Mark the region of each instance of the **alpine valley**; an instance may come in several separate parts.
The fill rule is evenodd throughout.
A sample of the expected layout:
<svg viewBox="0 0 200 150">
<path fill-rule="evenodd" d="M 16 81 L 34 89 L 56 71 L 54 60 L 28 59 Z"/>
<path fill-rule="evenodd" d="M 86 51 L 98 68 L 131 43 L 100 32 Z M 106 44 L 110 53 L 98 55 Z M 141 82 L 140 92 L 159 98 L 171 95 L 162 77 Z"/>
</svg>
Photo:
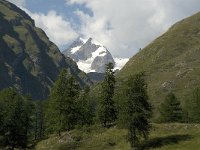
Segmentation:
<svg viewBox="0 0 200 150">
<path fill-rule="evenodd" d="M 102 29 L 102 22 L 106 24 L 105 28 L 114 31 L 115 28 L 124 34 L 119 36 L 129 44 L 114 45 L 118 48 L 128 48 L 130 42 L 127 38 L 140 38 L 132 33 L 125 32 L 128 28 L 128 32 L 137 26 L 132 25 L 128 20 L 132 19 L 136 23 L 133 16 L 123 15 L 122 11 L 134 13 L 143 22 L 144 6 L 139 7 L 138 1 L 132 3 L 128 0 L 119 1 L 111 0 L 106 4 L 113 4 L 119 14 L 111 10 L 107 11 L 98 5 L 97 0 L 79 0 L 62 0 L 58 1 L 34 0 L 0 0 L 0 149 L 6 150 L 111 150 L 200 150 L 200 145 L 200 21 L 200 12 L 195 14 L 176 23 L 172 26 L 166 32 L 129 59 L 112 56 L 113 49 L 109 50 L 105 45 L 91 37 L 85 39 L 77 36 L 84 35 L 81 27 L 75 26 L 80 22 L 73 22 L 68 16 L 72 17 L 76 16 L 75 20 L 80 19 L 93 18 L 86 21 L 94 21 L 96 16 L 99 20 L 99 15 L 103 11 L 105 18 L 100 18 L 100 22 L 95 22 L 93 26 Z M 50 35 L 47 29 L 48 37 L 44 31 L 36 26 L 38 19 L 33 20 L 26 12 L 33 12 L 28 8 L 19 8 L 11 2 L 21 3 L 25 1 L 42 12 L 42 16 L 47 24 L 45 16 L 42 11 L 51 8 L 67 9 L 66 17 L 61 17 L 53 11 L 47 14 L 51 16 L 50 26 L 55 25 L 68 31 L 68 25 L 76 32 L 74 38 L 68 34 L 63 33 L 65 38 L 69 35 L 75 41 L 67 48 L 61 52 L 57 46 L 49 39 Z M 164 8 L 160 7 L 157 15 L 150 16 L 148 22 L 153 20 L 160 24 L 159 20 L 165 18 Z M 126 26 L 116 27 L 106 15 L 111 12 L 111 16 L 116 21 L 115 15 L 122 17 L 120 23 L 126 23 Z M 127 9 L 123 4 L 134 4 L 138 9 Z M 158 6 L 162 3 L 144 1 L 145 4 L 154 4 L 147 7 Z M 72 22 L 64 25 L 53 21 L 57 19 Z M 179 7 L 184 6 L 185 15 L 189 14 L 184 4 Z M 163 4 L 177 4 L 166 0 Z M 94 13 L 97 8 L 101 10 L 98 15 Z M 91 14 L 84 18 L 82 12 Z M 180 13 L 178 8 L 172 16 Z M 145 28 L 144 33 L 149 34 Z M 182 3 L 189 0 L 181 0 Z M 109 32 L 113 38 L 113 32 Z M 55 3 L 60 5 L 49 5 Z M 140 16 L 138 12 L 143 12 Z M 90 29 L 89 25 L 85 24 Z M 51 30 L 57 35 L 55 31 Z"/>
</svg>

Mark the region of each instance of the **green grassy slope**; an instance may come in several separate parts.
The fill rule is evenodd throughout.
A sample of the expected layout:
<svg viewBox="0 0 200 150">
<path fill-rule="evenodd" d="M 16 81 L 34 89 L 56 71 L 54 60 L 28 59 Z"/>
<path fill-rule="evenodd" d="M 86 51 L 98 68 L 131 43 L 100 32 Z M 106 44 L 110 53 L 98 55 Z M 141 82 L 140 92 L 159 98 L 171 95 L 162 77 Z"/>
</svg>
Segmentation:
<svg viewBox="0 0 200 150">
<path fill-rule="evenodd" d="M 148 88 L 151 100 L 156 104 L 160 103 L 165 95 L 170 91 L 173 91 L 181 101 L 187 100 L 189 95 L 194 88 L 200 85 L 200 22 L 200 12 L 194 15 L 179 22 L 174 25 L 164 34 L 155 40 L 150 44 L 131 58 L 129 62 L 125 66 L 118 74 L 117 77 L 118 81 L 124 81 L 128 77 L 132 75 L 141 71 L 145 71 L 147 75 L 147 79 L 149 87 Z"/>
<path fill-rule="evenodd" d="M 130 146 L 126 139 L 127 130 L 122 129 L 112 128 L 108 129 L 96 128 L 87 128 L 80 130 L 74 130 L 70 132 L 63 133 L 62 137 L 52 136 L 46 140 L 39 142 L 35 149 L 39 150 L 131 150 Z M 179 124 L 173 123 L 175 124 L 154 124 L 148 141 L 142 145 L 143 149 L 171 150 L 199 150 L 200 144 L 200 125 L 196 124 Z"/>
<path fill-rule="evenodd" d="M 6 1 L 0 1 L 0 89 L 5 88 L 10 86 L 15 87 L 19 91 L 25 93 L 31 93 L 34 99 L 39 99 L 46 98 L 49 92 L 49 90 L 56 78 L 62 68 L 66 68 L 74 75 L 81 85 L 91 83 L 85 73 L 79 70 L 75 62 L 73 62 L 70 58 L 66 58 L 59 50 L 55 44 L 51 42 L 44 32 L 40 29 L 36 27 L 34 21 L 23 11 L 14 5 Z"/>
</svg>

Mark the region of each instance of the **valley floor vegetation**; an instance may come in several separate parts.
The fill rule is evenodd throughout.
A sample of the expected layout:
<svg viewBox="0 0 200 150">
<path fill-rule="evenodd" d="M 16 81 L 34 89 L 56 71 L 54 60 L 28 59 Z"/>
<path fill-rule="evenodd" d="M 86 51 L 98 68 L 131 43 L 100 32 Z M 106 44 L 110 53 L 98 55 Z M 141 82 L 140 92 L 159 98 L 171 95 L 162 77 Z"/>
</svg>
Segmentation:
<svg viewBox="0 0 200 150">
<path fill-rule="evenodd" d="M 123 84 L 123 91 L 120 92 L 121 96 L 119 97 L 120 101 L 115 99 L 116 88 L 115 73 L 113 70 L 114 64 L 110 63 L 106 65 L 105 79 L 101 84 L 101 89 L 99 92 L 99 99 L 95 99 L 91 94 L 89 87 L 81 88 L 73 76 L 69 74 L 66 68 L 62 70 L 55 83 L 47 100 L 43 100 L 33 101 L 30 95 L 25 95 L 19 94 L 15 89 L 10 88 L 0 91 L 0 148 L 13 150 L 16 149 L 37 149 L 41 150 L 50 149 L 54 150 L 75 149 L 95 150 L 106 149 L 150 149 L 154 148 L 161 149 L 185 149 L 189 148 L 187 142 L 193 150 L 200 145 L 194 142 L 200 139 L 200 127 L 198 124 L 200 121 L 200 89 L 198 88 L 191 93 L 191 99 L 182 105 L 173 92 L 168 93 L 158 108 L 154 107 L 148 96 L 147 89 L 147 84 L 145 80 L 145 73 L 142 72 L 131 77 Z M 158 111 L 159 115 L 154 114 Z"/>
</svg>

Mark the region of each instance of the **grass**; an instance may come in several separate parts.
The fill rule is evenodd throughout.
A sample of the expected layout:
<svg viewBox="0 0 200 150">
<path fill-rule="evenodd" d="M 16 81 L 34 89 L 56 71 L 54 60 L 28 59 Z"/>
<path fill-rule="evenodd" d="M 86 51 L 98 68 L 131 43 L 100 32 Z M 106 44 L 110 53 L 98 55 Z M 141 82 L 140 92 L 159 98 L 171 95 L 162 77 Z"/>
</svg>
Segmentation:
<svg viewBox="0 0 200 150">
<path fill-rule="evenodd" d="M 117 81 L 121 82 L 125 80 L 130 76 L 135 74 L 141 71 L 145 71 L 147 76 L 148 88 L 148 93 L 150 93 L 150 98 L 153 104 L 157 106 L 170 91 L 174 92 L 178 98 L 181 102 L 185 102 L 189 99 L 193 89 L 199 86 L 200 82 L 200 77 L 199 79 L 200 71 L 200 60 L 199 62 L 200 48 L 200 13 L 198 13 L 177 23 L 173 26 L 164 34 L 155 40 L 146 47 L 140 51 L 134 56 L 130 60 L 122 69 L 117 75 Z"/>
<path fill-rule="evenodd" d="M 131 150 L 130 146 L 126 139 L 127 130 L 123 129 L 119 129 L 115 127 L 108 129 L 104 129 L 100 127 L 94 127 L 96 126 L 92 127 L 74 130 L 72 131 L 63 133 L 61 137 L 53 135 L 47 139 L 42 141 L 37 144 L 36 149 L 39 150 Z M 141 144 L 142 150 L 149 150 L 153 149 L 160 150 L 199 150 L 200 144 L 200 124 L 184 124 L 174 123 L 172 124 L 154 124 L 148 141 Z"/>
</svg>

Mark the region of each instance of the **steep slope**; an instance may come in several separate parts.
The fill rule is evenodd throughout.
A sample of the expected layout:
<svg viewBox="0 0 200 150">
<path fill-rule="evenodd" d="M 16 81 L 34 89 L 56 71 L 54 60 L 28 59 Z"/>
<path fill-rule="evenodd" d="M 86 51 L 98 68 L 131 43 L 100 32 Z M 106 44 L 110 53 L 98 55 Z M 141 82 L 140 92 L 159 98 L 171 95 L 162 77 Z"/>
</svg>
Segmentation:
<svg viewBox="0 0 200 150">
<path fill-rule="evenodd" d="M 65 55 L 71 58 L 76 61 L 80 69 L 86 72 L 86 73 L 93 72 L 104 73 L 105 71 L 105 64 L 112 62 L 114 65 L 115 63 L 115 62 L 111 54 L 107 49 L 106 47 L 94 40 L 95 39 L 90 38 L 87 40 L 80 38 L 78 38 L 68 49 L 63 52 Z"/>
<path fill-rule="evenodd" d="M 200 85 L 200 22 L 200 12 L 194 15 L 177 23 L 170 28 L 165 34 L 158 38 L 145 48 L 139 52 L 133 57 L 130 60 L 121 71 L 117 74 L 118 81 L 124 81 L 128 77 L 136 73 L 141 71 L 145 71 L 147 75 L 147 79 L 149 86 L 148 88 L 150 96 L 154 104 L 160 103 L 163 99 L 166 94 L 171 91 L 176 93 L 180 101 L 188 100 L 188 96 L 194 88 Z"/>
<path fill-rule="evenodd" d="M 53 84 L 57 76 L 62 68 L 66 68 L 74 75 L 81 85 L 89 84 L 91 83 L 86 74 L 79 70 L 75 62 L 61 54 L 56 45 L 50 41 L 44 32 L 40 29 L 36 27 L 33 20 L 23 11 L 14 5 L 6 1 L 0 1 L 0 89 L 8 87 L 14 87 L 23 93 L 31 93 L 34 99 L 41 99 L 46 98 L 49 93 L 50 88 Z"/>
</svg>

